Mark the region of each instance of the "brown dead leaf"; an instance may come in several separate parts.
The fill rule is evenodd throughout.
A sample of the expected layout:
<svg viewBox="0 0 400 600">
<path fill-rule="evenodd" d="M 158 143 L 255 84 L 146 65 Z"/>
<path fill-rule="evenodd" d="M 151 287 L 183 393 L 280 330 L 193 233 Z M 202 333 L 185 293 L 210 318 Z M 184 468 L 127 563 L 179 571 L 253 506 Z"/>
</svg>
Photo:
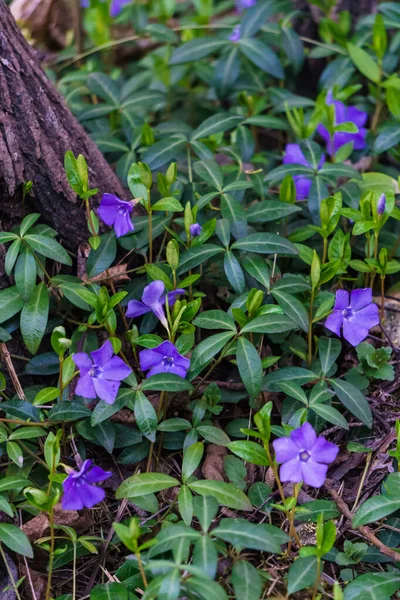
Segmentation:
<svg viewBox="0 0 400 600">
<path fill-rule="evenodd" d="M 68 4 L 63 0 L 14 0 L 9 7 L 15 19 L 21 27 L 27 30 L 32 42 L 37 43 L 44 44 L 50 47 L 55 45 L 58 47 L 64 47 L 66 42 L 66 35 L 69 29 L 72 29 L 72 16 Z"/>
<path fill-rule="evenodd" d="M 20 568 L 21 576 L 25 576 L 24 584 L 25 590 L 25 598 L 32 600 L 36 597 L 36 600 L 45 600 L 47 583 L 47 579 L 43 577 L 40 573 L 34 570 L 29 568 L 29 577 L 25 565 L 21 563 Z M 32 588 L 33 588 L 35 595 L 34 597 L 32 593 Z"/>
<path fill-rule="evenodd" d="M 63 510 L 60 504 L 56 504 L 54 511 L 54 519 L 56 524 L 69 526 L 80 532 L 80 533 L 89 529 L 94 522 L 87 511 L 81 516 L 77 511 Z M 22 529 L 29 539 L 33 541 L 45 536 L 49 528 L 49 521 L 47 516 L 43 513 L 41 513 L 23 525 Z"/>
<path fill-rule="evenodd" d="M 227 453 L 227 448 L 213 444 L 209 444 L 207 447 L 205 460 L 202 467 L 202 473 L 205 479 L 212 480 L 223 481 L 225 480 L 224 473 L 224 458 Z"/>
<path fill-rule="evenodd" d="M 88 280 L 88 283 L 95 283 L 102 284 L 110 286 L 112 282 L 114 285 L 119 283 L 123 283 L 127 281 L 130 281 L 130 277 L 126 273 L 128 265 L 129 264 L 125 263 L 111 267 L 105 271 L 101 273 L 95 277 Z"/>
<path fill-rule="evenodd" d="M 86 243 L 83 243 L 79 245 L 77 253 L 77 276 L 83 281 L 87 281 L 86 262 L 90 252 L 90 245 Z"/>
</svg>

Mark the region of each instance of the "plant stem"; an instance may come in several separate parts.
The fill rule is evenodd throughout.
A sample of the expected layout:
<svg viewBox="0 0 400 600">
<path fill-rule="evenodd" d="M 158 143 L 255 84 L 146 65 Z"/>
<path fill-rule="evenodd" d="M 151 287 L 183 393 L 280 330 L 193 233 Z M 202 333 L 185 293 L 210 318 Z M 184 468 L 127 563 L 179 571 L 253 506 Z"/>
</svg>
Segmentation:
<svg viewBox="0 0 400 600">
<path fill-rule="evenodd" d="M 148 207 L 148 225 L 149 247 L 149 262 L 151 265 L 153 258 L 153 238 L 152 240 L 153 234 L 152 215 L 152 211 L 150 202 L 150 198 L 149 196 Z M 150 197 L 150 193 L 149 191 L 149 195 Z"/>
<path fill-rule="evenodd" d="M 72 600 L 76 600 L 76 565 L 77 551 L 76 542 L 74 542 L 73 547 L 73 581 L 72 586 L 73 584 L 72 595 Z"/>
<path fill-rule="evenodd" d="M 295 504 L 290 511 L 289 518 L 289 537 L 291 538 L 295 538 L 297 543 L 301 545 L 300 541 L 295 530 L 294 524 L 295 510 L 296 508 L 298 495 L 301 488 L 302 483 L 298 483 L 294 485 L 294 493 L 293 497 L 295 498 Z M 290 539 L 288 546 L 288 552 L 290 552 L 292 539 Z"/>
<path fill-rule="evenodd" d="M 325 264 L 327 255 L 328 240 L 325 236 L 323 239 L 323 248 L 322 265 L 324 265 Z"/>
<path fill-rule="evenodd" d="M 138 563 L 139 570 L 145 587 L 149 586 L 148 585 L 148 582 L 146 577 L 145 572 L 141 558 L 140 553 L 141 552 L 137 552 L 136 555 L 136 556 Z"/>
<path fill-rule="evenodd" d="M 320 579 L 321 569 L 321 559 L 318 555 L 317 560 L 317 574 L 316 579 L 314 585 L 312 600 L 315 600 L 316 596 L 317 596 L 319 583 Z"/>
<path fill-rule="evenodd" d="M 282 502 L 284 503 L 286 499 L 284 491 L 279 477 L 279 473 L 275 462 L 272 457 L 268 443 L 267 442 L 264 446 L 268 459 L 275 478 Z"/>
<path fill-rule="evenodd" d="M 154 442 L 152 442 L 150 446 L 147 464 L 146 469 L 146 473 L 150 472 L 151 464 L 154 448 Z M 165 392 L 163 391 L 161 392 L 157 411 L 157 419 L 158 421 L 162 410 Z"/>
<path fill-rule="evenodd" d="M 11 582 L 15 592 L 15 594 L 18 600 L 22 600 L 18 590 L 17 586 L 10 568 L 4 552 L 1 543 L 0 546 L 0 553 L 6 568 L 8 575 L 9 578 Z"/>
<path fill-rule="evenodd" d="M 310 366 L 312 361 L 312 330 L 313 332 L 312 323 L 313 312 L 314 294 L 314 289 L 312 289 L 310 302 L 309 315 L 309 319 L 308 340 L 308 366 Z"/>
<path fill-rule="evenodd" d="M 49 513 L 50 540 L 50 552 L 49 557 L 48 578 L 46 592 L 46 600 L 50 600 L 51 596 L 51 590 L 52 576 L 54 557 L 55 540 L 54 529 L 54 512 L 52 507 Z"/>
<path fill-rule="evenodd" d="M 385 297 L 385 277 L 382 277 L 381 275 L 381 304 L 380 308 L 381 312 L 381 321 L 383 324 L 384 319 L 384 315 Z"/>
</svg>

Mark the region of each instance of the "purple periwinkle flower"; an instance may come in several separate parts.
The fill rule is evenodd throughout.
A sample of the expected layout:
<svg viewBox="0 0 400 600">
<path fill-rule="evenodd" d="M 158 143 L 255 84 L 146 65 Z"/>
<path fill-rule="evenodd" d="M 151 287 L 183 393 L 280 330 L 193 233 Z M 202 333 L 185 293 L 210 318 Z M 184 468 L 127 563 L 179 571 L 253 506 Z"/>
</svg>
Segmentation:
<svg viewBox="0 0 400 600">
<path fill-rule="evenodd" d="M 339 447 L 333 443 L 329 442 L 322 436 L 317 436 L 312 426 L 307 421 L 299 428 L 291 432 L 289 437 L 285 437 L 279 438 L 273 441 L 273 445 L 277 463 L 284 463 L 280 467 L 280 478 L 282 482 L 288 482 L 299 483 L 303 481 L 308 485 L 317 488 L 321 487 L 325 481 L 328 465 L 334 461 L 339 451 Z"/>
<path fill-rule="evenodd" d="M 92 460 L 89 459 L 84 461 L 79 471 L 72 470 L 62 484 L 64 491 L 61 504 L 64 510 L 80 510 L 85 507 L 90 508 L 99 503 L 105 498 L 105 490 L 92 484 L 104 481 L 113 474 L 109 471 L 105 471 L 101 468 L 97 466 L 92 466 Z"/>
<path fill-rule="evenodd" d="M 196 223 L 190 225 L 190 233 L 192 237 L 196 237 L 200 235 L 202 231 L 202 228 L 200 224 Z"/>
<path fill-rule="evenodd" d="M 347 143 L 352 142 L 354 150 L 363 150 L 366 146 L 366 138 L 367 130 L 364 126 L 369 115 L 364 111 L 360 110 L 354 106 L 346 106 L 342 101 L 333 100 L 332 94 L 328 94 L 327 99 L 327 105 L 333 104 L 335 108 L 335 126 L 347 122 L 353 122 L 358 128 L 358 133 L 335 132 L 332 139 L 327 129 L 322 124 L 318 125 L 317 130 L 326 143 L 328 152 L 332 157 L 338 150 L 338 149 Z"/>
<path fill-rule="evenodd" d="M 76 390 L 76 394 L 91 399 L 99 398 L 109 404 L 113 404 L 120 386 L 120 382 L 131 374 L 132 370 L 120 357 L 115 356 L 111 342 L 108 339 L 99 349 L 88 354 L 83 352 L 73 354 L 72 359 L 80 371 L 80 376 L 77 383 Z"/>
<path fill-rule="evenodd" d="M 170 307 L 175 303 L 177 295 L 184 294 L 186 290 L 179 288 L 166 294 L 165 293 L 165 284 L 160 280 L 155 280 L 143 289 L 142 301 L 135 300 L 131 300 L 128 305 L 126 316 L 134 318 L 145 314 L 152 311 L 166 328 L 168 329 L 168 325 L 163 306 L 166 300 L 166 296 L 168 296 L 168 303 Z"/>
<path fill-rule="evenodd" d="M 257 0 L 236 0 L 236 8 L 238 12 L 242 12 L 242 11 L 252 7 L 253 6 L 255 6 L 257 2 Z"/>
<path fill-rule="evenodd" d="M 379 198 L 377 204 L 377 213 L 380 217 L 385 211 L 386 205 L 386 196 L 383 192 Z"/>
<path fill-rule="evenodd" d="M 297 144 L 287 144 L 285 151 L 285 155 L 283 159 L 283 164 L 297 164 L 311 168 L 311 166 L 305 157 L 299 145 Z M 308 197 L 312 184 L 311 180 L 305 176 L 299 175 L 295 175 L 293 178 L 296 190 L 296 199 L 303 200 Z M 321 169 L 325 161 L 325 155 L 322 155 L 317 169 Z"/>
<path fill-rule="evenodd" d="M 170 341 L 165 341 L 155 348 L 151 349 L 145 349 L 139 352 L 140 367 L 143 372 L 148 371 L 147 377 L 161 373 L 172 373 L 184 378 L 185 378 L 190 365 L 190 360 L 181 355 Z"/>
<path fill-rule="evenodd" d="M 350 294 L 344 290 L 338 290 L 336 293 L 336 299 L 333 311 L 326 320 L 325 327 L 339 336 L 341 328 L 343 337 L 352 345 L 356 346 L 366 338 L 371 328 L 379 324 L 378 306 L 372 302 L 372 288 L 354 289 Z"/>
<path fill-rule="evenodd" d="M 130 215 L 133 209 L 133 203 L 121 200 L 113 194 L 105 193 L 102 198 L 101 202 L 98 209 L 98 213 L 101 219 L 109 226 L 114 226 L 115 233 L 118 238 L 134 230 L 134 226 L 131 220 Z"/>
<path fill-rule="evenodd" d="M 113 18 L 117 17 L 121 12 L 124 6 L 130 2 L 132 0 L 112 0 L 110 8 L 110 16 Z"/>
<path fill-rule="evenodd" d="M 88 8 L 90 5 L 90 0 L 81 0 L 81 7 L 84 8 Z"/>
<path fill-rule="evenodd" d="M 236 25 L 231 34 L 229 37 L 229 40 L 236 43 L 237 42 L 240 40 L 241 36 L 241 27 L 239 23 L 238 25 Z"/>
</svg>

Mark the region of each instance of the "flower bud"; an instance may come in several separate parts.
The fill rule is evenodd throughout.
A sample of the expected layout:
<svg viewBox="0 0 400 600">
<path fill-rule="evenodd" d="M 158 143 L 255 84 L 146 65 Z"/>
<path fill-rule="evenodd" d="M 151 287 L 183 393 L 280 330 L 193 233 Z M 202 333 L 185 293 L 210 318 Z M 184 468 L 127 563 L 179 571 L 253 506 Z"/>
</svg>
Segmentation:
<svg viewBox="0 0 400 600">
<path fill-rule="evenodd" d="M 377 213 L 380 217 L 384 212 L 386 207 L 386 195 L 382 193 L 378 200 L 377 205 Z"/>
</svg>

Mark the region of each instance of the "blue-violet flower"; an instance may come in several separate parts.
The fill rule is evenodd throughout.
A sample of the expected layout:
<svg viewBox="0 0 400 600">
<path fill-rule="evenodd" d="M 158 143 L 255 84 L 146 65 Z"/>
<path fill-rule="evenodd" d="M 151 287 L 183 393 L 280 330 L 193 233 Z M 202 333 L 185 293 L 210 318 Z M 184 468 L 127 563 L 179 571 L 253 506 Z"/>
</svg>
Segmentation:
<svg viewBox="0 0 400 600">
<path fill-rule="evenodd" d="M 73 354 L 72 358 L 80 373 L 76 388 L 76 394 L 91 399 L 98 397 L 110 405 L 114 402 L 120 386 L 120 382 L 131 374 L 132 370 L 120 357 L 115 356 L 111 342 L 108 339 L 99 349 L 88 354 L 83 352 Z"/>
<path fill-rule="evenodd" d="M 305 157 L 299 145 L 297 144 L 287 144 L 285 151 L 285 155 L 283 159 L 283 164 L 297 164 L 311 168 L 311 166 Z M 296 190 L 296 199 L 303 200 L 308 197 L 312 184 L 312 180 L 302 175 L 295 175 L 293 178 Z M 325 162 L 325 155 L 322 155 L 318 167 L 319 170 Z"/>
<path fill-rule="evenodd" d="M 92 466 L 92 460 L 89 459 L 84 461 L 79 471 L 72 470 L 68 476 L 63 482 L 63 495 L 61 503 L 64 510 L 80 510 L 85 507 L 90 508 L 99 503 L 105 498 L 105 493 L 104 489 L 97 487 L 93 484 L 104 481 L 113 474 L 109 471 L 105 471 L 101 468 L 97 466 Z"/>
<path fill-rule="evenodd" d="M 166 301 L 166 296 L 168 296 L 168 303 L 170 307 L 175 303 L 177 295 L 184 294 L 186 290 L 179 288 L 166 294 L 165 293 L 165 284 L 160 280 L 155 280 L 143 289 L 142 301 L 136 300 L 131 300 L 128 305 L 126 316 L 133 318 L 140 316 L 152 311 L 164 326 L 168 329 L 168 324 L 165 315 L 163 307 Z"/>
<path fill-rule="evenodd" d="M 229 40 L 233 42 L 237 42 L 240 40 L 241 36 L 241 27 L 239 23 L 238 25 L 236 25 L 231 34 L 229 37 Z"/>
<path fill-rule="evenodd" d="M 341 328 L 343 337 L 352 345 L 356 346 L 366 338 L 371 328 L 379 324 L 378 306 L 372 302 L 372 288 L 354 289 L 350 294 L 344 290 L 338 290 L 336 293 L 336 299 L 333 311 L 326 320 L 325 327 L 339 336 Z"/>
<path fill-rule="evenodd" d="M 385 211 L 386 205 L 386 196 L 384 193 L 380 195 L 380 196 L 377 203 L 377 213 L 380 217 Z"/>
<path fill-rule="evenodd" d="M 134 226 L 131 220 L 130 215 L 133 209 L 133 203 L 121 200 L 116 195 L 105 193 L 102 198 L 101 202 L 98 209 L 98 213 L 101 219 L 109 226 L 113 226 L 117 237 L 120 237 L 134 230 Z"/>
<path fill-rule="evenodd" d="M 168 341 L 165 341 L 155 348 L 151 349 L 145 349 L 139 352 L 140 367 L 143 372 L 148 371 L 147 377 L 161 373 L 172 373 L 184 378 L 185 378 L 190 365 L 190 360 L 182 356 L 177 350 L 172 342 Z"/>
<path fill-rule="evenodd" d="M 202 227 L 200 224 L 196 223 L 190 225 L 190 233 L 192 237 L 196 237 L 200 235 L 202 231 Z"/>
<path fill-rule="evenodd" d="M 363 150 L 366 146 L 366 138 L 367 130 L 364 126 L 369 115 L 365 112 L 360 110 L 354 106 L 346 106 L 342 101 L 333 100 L 332 94 L 328 94 L 327 99 L 327 105 L 333 104 L 335 108 L 335 126 L 347 122 L 353 122 L 358 128 L 358 133 L 335 132 L 332 138 L 323 124 L 318 125 L 317 130 L 326 143 L 328 152 L 332 156 L 337 152 L 339 148 L 352 141 L 354 150 Z"/>
<path fill-rule="evenodd" d="M 339 450 L 338 446 L 328 441 L 322 436 L 317 436 L 312 426 L 306 422 L 299 428 L 291 432 L 289 437 L 285 437 L 279 438 L 273 441 L 276 459 L 277 463 L 283 463 L 280 467 L 280 478 L 282 482 L 288 482 L 299 483 L 303 481 L 308 485 L 317 488 L 321 487 L 325 481 L 328 465 L 335 460 Z"/>
</svg>

